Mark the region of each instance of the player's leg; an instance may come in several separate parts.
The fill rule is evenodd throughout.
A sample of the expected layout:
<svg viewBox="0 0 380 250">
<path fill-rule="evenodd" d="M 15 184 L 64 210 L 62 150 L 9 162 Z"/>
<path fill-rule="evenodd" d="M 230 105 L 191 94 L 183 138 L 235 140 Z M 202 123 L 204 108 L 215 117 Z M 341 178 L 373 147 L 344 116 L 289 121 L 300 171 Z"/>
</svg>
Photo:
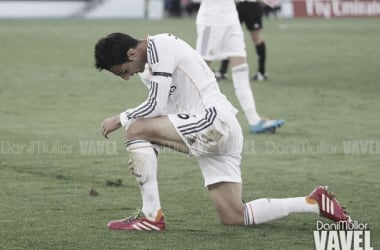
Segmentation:
<svg viewBox="0 0 380 250">
<path fill-rule="evenodd" d="M 293 213 L 318 213 L 327 218 L 337 221 L 348 221 L 350 220 L 346 213 L 337 200 L 323 187 L 317 187 L 310 195 L 303 197 L 276 199 L 257 199 L 243 204 L 242 199 L 241 173 L 240 168 L 243 139 L 240 126 L 236 119 L 231 118 L 229 124 L 229 132 L 228 136 L 219 141 L 219 148 L 217 154 L 200 156 L 198 160 L 201 171 L 205 180 L 205 184 L 208 188 L 211 198 L 220 218 L 221 222 L 226 225 L 246 225 L 259 224 L 268 222 L 285 217 Z"/>
<path fill-rule="evenodd" d="M 249 80 L 249 70 L 248 65 L 246 62 L 246 58 L 241 56 L 231 56 L 230 61 L 232 68 L 232 78 L 236 96 L 241 106 L 248 121 L 251 133 L 256 133 L 275 132 L 277 128 L 278 128 L 284 125 L 285 121 L 280 119 L 279 120 L 263 119 L 260 117 L 257 111 L 253 92 L 252 91 Z"/>
<path fill-rule="evenodd" d="M 108 228 L 115 230 L 155 230 L 159 231 L 165 229 L 165 220 L 161 208 L 157 178 L 157 158 L 158 150 L 155 150 L 153 145 L 142 137 L 139 139 L 129 139 L 127 134 L 126 148 L 129 153 L 129 159 L 130 169 L 135 177 L 140 189 L 140 191 L 142 198 L 142 208 L 136 216 L 132 216 L 125 219 L 108 222 Z M 129 126 L 134 127 L 133 123 Z"/>
<path fill-rule="evenodd" d="M 198 159 L 199 166 L 207 188 L 221 222 L 226 225 L 244 225 L 244 206 L 241 197 L 242 192 L 240 164 L 241 162 L 241 155 L 243 148 L 243 137 L 240 125 L 235 115 L 222 114 L 222 120 L 228 121 L 228 133 L 219 141 L 217 149 L 210 154 L 201 155 Z"/>
<path fill-rule="evenodd" d="M 303 212 L 310 212 L 319 213 L 318 203 L 313 200 L 303 197 L 284 199 L 260 199 L 251 201 L 243 204 L 242 199 L 242 190 L 240 174 L 240 157 L 232 152 L 226 155 L 208 156 L 200 158 L 199 161 L 202 172 L 212 200 L 222 223 L 226 225 L 246 225 L 259 224 L 282 218 L 292 213 Z M 225 145 L 227 149 L 232 150 L 232 146 L 239 148 L 240 141 L 232 139 L 229 145 Z"/>
<path fill-rule="evenodd" d="M 221 222 L 225 225 L 244 225 L 244 205 L 241 199 L 242 189 L 241 183 L 225 182 L 222 182 L 214 184 L 208 186 L 209 193 L 212 200 L 215 208 L 219 216 Z"/>
<path fill-rule="evenodd" d="M 126 132 L 126 141 L 132 140 L 141 139 L 163 146 L 171 148 L 176 151 L 188 154 L 190 152 L 187 146 L 179 135 L 176 129 L 172 123 L 166 115 L 161 117 L 148 118 L 136 119 L 132 124 L 127 127 Z"/>
<path fill-rule="evenodd" d="M 249 67 L 246 60 L 246 54 L 244 38 L 243 32 L 239 23 L 231 26 L 227 32 L 226 38 L 224 44 L 222 54 L 229 57 L 229 59 L 232 71 L 232 80 L 234 87 L 235 93 L 247 119 L 250 126 L 257 124 L 260 120 L 260 116 L 257 112 L 253 93 L 250 85 L 249 78 Z"/>
<path fill-rule="evenodd" d="M 256 133 L 275 132 L 276 128 L 281 127 L 285 122 L 284 120 L 280 120 L 262 119 L 259 115 L 257 111 L 255 102 L 254 95 L 250 86 L 249 79 L 249 70 L 246 61 L 245 57 L 232 56 L 230 60 L 232 68 L 232 76 L 235 93 L 240 104 L 248 121 L 251 133 Z"/>
<path fill-rule="evenodd" d="M 232 76 L 235 93 L 240 104 L 248 121 L 251 133 L 256 133 L 275 132 L 276 128 L 281 127 L 285 123 L 284 120 L 280 120 L 262 119 L 257 112 L 256 107 L 254 96 L 249 81 L 249 72 L 248 65 L 245 57 L 233 56 L 229 58 L 230 60 L 232 68 Z"/>
<path fill-rule="evenodd" d="M 265 40 L 263 35 L 261 31 L 261 29 L 259 30 L 250 30 L 250 34 L 251 38 L 255 45 L 258 45 L 262 43 L 265 43 Z"/>
<path fill-rule="evenodd" d="M 265 223 L 288 216 L 291 213 L 303 213 L 301 212 L 319 213 L 319 208 L 316 202 L 305 197 L 281 199 L 266 199 L 268 198 L 254 200 L 243 204 L 241 197 L 242 188 L 240 183 L 223 182 L 211 185 L 208 187 L 210 195 L 222 223 L 226 225 L 248 225 Z"/>
<path fill-rule="evenodd" d="M 241 147 L 241 141 L 234 139 L 229 144 L 225 144 L 226 149 L 232 152 L 226 155 L 207 156 L 199 158 L 199 164 L 207 187 L 217 212 L 222 223 L 226 225 L 246 225 L 259 224 L 282 218 L 292 213 L 301 212 L 310 212 L 319 213 L 318 204 L 314 201 L 304 197 L 284 199 L 260 199 L 251 201 L 243 204 L 242 199 L 242 189 L 240 173 L 240 158 L 238 154 L 239 150 L 233 153 L 232 149 Z M 238 135 L 238 130 L 233 131 Z"/>
<path fill-rule="evenodd" d="M 215 70 L 215 76 L 217 80 L 226 80 L 228 78 L 227 75 L 228 68 L 229 64 L 229 60 L 227 59 L 225 59 L 220 62 L 220 66 L 219 69 Z"/>
<path fill-rule="evenodd" d="M 242 57 L 232 56 L 230 60 L 232 76 L 232 80 L 236 96 L 248 122 L 249 125 L 252 126 L 256 125 L 261 120 L 260 116 L 257 111 L 256 106 L 254 95 L 249 81 L 249 67 L 246 62 L 246 58 Z"/>
<path fill-rule="evenodd" d="M 156 118 L 138 119 L 132 122 L 126 129 L 126 146 L 127 150 L 130 154 L 130 163 L 132 172 L 138 182 L 142 199 L 142 208 L 140 213 L 136 216 L 121 220 L 111 221 L 108 225 L 109 229 L 128 230 L 155 230 L 159 231 L 165 229 L 165 222 L 160 203 L 159 192 L 157 178 L 157 160 L 158 150 L 156 144 L 170 147 L 181 152 L 188 153 L 189 151 L 166 116 L 162 116 Z"/>
<path fill-rule="evenodd" d="M 331 193 L 327 192 L 327 187 L 320 186 L 314 189 L 310 195 L 304 197 L 284 198 L 279 199 L 269 198 L 257 199 L 244 204 L 244 211 L 245 225 L 258 224 L 266 223 L 275 220 L 282 218 L 294 213 L 314 213 L 335 221 L 341 221 L 351 223 L 351 220 L 344 209 Z"/>
<path fill-rule="evenodd" d="M 326 187 L 318 187 L 309 195 L 304 197 L 282 198 L 278 199 L 270 198 L 264 198 L 251 201 L 244 204 L 241 200 L 241 183 L 222 182 L 208 186 L 210 195 L 222 223 L 226 225 L 249 225 L 266 223 L 283 218 L 291 214 L 298 213 L 311 213 L 318 214 L 334 221 L 341 221 L 351 223 L 351 220 L 344 209 L 331 193 L 328 193 Z"/>
<path fill-rule="evenodd" d="M 243 204 L 241 197 L 241 184 L 239 183 L 222 182 L 209 186 L 209 192 L 223 224 L 228 225 L 246 225 L 261 224 L 285 217 L 292 213 L 301 213 L 306 212 L 315 213 L 319 213 L 318 203 L 307 197 L 303 197 L 279 199 L 270 199 L 266 198 L 254 200 Z"/>
<path fill-rule="evenodd" d="M 281 198 L 283 199 L 265 198 L 257 199 L 244 204 L 244 221 L 245 225 L 260 224 L 283 218 L 293 213 L 314 213 L 319 214 L 319 208 L 317 202 L 307 197 L 297 197 L 293 198 Z"/>
<path fill-rule="evenodd" d="M 161 230 L 165 229 L 165 224 L 161 209 L 158 190 L 157 175 L 157 158 L 152 143 L 163 146 L 169 147 L 177 151 L 185 153 L 190 153 L 191 146 L 191 153 L 198 155 L 213 150 L 219 151 L 218 142 L 228 134 L 229 122 L 225 121 L 235 113 L 228 113 L 224 116 L 214 108 L 210 108 L 199 114 L 188 115 L 186 114 L 176 114 L 151 118 L 137 119 L 130 124 L 126 130 L 126 146 L 131 156 L 133 167 L 133 172 L 140 187 L 143 202 L 142 211 L 137 217 L 128 218 L 124 220 L 113 221 L 108 224 L 110 229 L 137 230 Z"/>
<path fill-rule="evenodd" d="M 265 65 L 266 67 L 266 44 L 264 38 L 262 34 L 261 29 L 256 29 L 254 30 L 250 30 L 250 34 L 253 41 L 255 45 L 255 49 L 256 51 L 258 68 L 256 74 L 251 78 L 254 80 L 258 81 L 262 81 L 267 79 L 267 75 Z"/>
<path fill-rule="evenodd" d="M 177 133 L 167 116 L 162 116 L 154 118 L 138 119 L 128 126 L 126 130 L 126 146 L 133 163 L 133 173 L 136 179 L 139 184 L 143 202 L 142 212 L 151 220 L 158 220 L 157 216 L 160 212 L 161 209 L 158 190 L 157 175 L 157 158 L 158 150 L 155 151 L 153 145 L 159 145 L 166 146 L 184 153 L 190 152 Z"/>
<path fill-rule="evenodd" d="M 267 78 L 265 66 L 266 66 L 266 45 L 264 37 L 262 33 L 263 26 L 262 19 L 263 13 L 262 4 L 258 2 L 249 2 L 246 7 L 250 9 L 250 15 L 247 16 L 246 23 L 247 28 L 250 34 L 252 40 L 255 46 L 256 51 L 258 68 L 256 73 L 252 78 L 253 80 L 262 81 Z"/>
</svg>

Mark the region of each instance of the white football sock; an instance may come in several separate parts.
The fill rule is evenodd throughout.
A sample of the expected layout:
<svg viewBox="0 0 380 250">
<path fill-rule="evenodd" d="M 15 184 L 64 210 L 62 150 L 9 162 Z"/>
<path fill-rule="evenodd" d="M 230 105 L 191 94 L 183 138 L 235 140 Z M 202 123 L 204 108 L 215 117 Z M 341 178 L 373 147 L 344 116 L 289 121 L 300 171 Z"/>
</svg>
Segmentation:
<svg viewBox="0 0 380 250">
<path fill-rule="evenodd" d="M 133 173 L 139 185 L 142 197 L 143 206 L 142 207 L 142 211 L 147 218 L 151 220 L 155 220 L 158 212 L 161 208 L 159 196 L 157 177 L 157 157 L 155 152 L 150 142 L 143 140 L 131 140 L 126 142 L 126 146 L 131 155 L 133 169 Z"/>
<path fill-rule="evenodd" d="M 315 201 L 310 199 L 306 197 L 298 197 L 296 198 L 272 199 L 263 198 L 251 201 L 244 204 L 244 217 L 245 225 L 259 224 L 268 222 L 285 217 L 292 213 L 315 213 L 319 214 L 319 206 Z"/>
<path fill-rule="evenodd" d="M 232 78 L 236 96 L 243 110 L 247 120 L 250 125 L 254 125 L 258 123 L 261 119 L 257 112 L 253 93 L 250 85 L 249 76 L 249 69 L 248 64 L 245 63 L 240 65 L 232 67 Z"/>
</svg>

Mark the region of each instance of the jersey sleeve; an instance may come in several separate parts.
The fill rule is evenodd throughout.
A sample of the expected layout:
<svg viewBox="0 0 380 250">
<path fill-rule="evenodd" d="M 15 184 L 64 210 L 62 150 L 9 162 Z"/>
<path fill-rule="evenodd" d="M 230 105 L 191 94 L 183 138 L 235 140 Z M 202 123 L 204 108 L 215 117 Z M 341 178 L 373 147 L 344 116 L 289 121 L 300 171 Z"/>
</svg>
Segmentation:
<svg viewBox="0 0 380 250">
<path fill-rule="evenodd" d="M 158 79 L 159 81 L 154 80 L 150 80 L 151 86 L 149 90 L 148 98 L 141 104 L 138 107 L 126 110 L 120 114 L 120 121 L 123 126 L 126 126 L 131 119 L 142 118 L 156 117 L 165 114 L 166 106 L 170 88 L 171 82 L 166 79 Z"/>
<path fill-rule="evenodd" d="M 174 71 L 176 58 L 173 53 L 165 42 L 157 43 L 152 39 L 148 39 L 148 44 L 147 55 L 148 63 L 151 73 L 150 77 L 146 77 L 144 82 L 148 80 L 150 83 L 148 98 L 136 108 L 130 109 L 120 114 L 120 121 L 123 126 L 126 126 L 130 120 L 138 118 L 144 118 L 155 117 L 166 114 L 167 111 L 168 99 L 172 82 L 172 75 Z"/>
</svg>

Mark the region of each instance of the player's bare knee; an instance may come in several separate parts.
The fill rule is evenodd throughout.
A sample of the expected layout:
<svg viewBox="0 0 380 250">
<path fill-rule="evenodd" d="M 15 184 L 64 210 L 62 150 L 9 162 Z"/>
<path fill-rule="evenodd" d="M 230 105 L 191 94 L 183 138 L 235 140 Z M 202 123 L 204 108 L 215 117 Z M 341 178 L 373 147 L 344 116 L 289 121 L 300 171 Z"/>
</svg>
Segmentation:
<svg viewBox="0 0 380 250">
<path fill-rule="evenodd" d="M 240 209 L 228 209 L 224 208 L 223 211 L 219 210 L 218 211 L 220 220 L 223 225 L 232 226 L 240 225 L 244 225 L 244 212 L 239 210 Z"/>
<path fill-rule="evenodd" d="M 243 220 L 239 217 L 230 217 L 228 218 L 220 218 L 222 224 L 226 226 L 235 226 L 242 225 L 244 224 Z"/>
<path fill-rule="evenodd" d="M 221 218 L 221 223 L 226 226 L 232 226 L 233 225 L 233 221 L 229 219 Z"/>
<path fill-rule="evenodd" d="M 146 139 L 145 137 L 144 123 L 143 119 L 136 119 L 130 124 L 126 127 L 125 133 L 125 137 L 126 141 L 137 139 Z"/>
</svg>

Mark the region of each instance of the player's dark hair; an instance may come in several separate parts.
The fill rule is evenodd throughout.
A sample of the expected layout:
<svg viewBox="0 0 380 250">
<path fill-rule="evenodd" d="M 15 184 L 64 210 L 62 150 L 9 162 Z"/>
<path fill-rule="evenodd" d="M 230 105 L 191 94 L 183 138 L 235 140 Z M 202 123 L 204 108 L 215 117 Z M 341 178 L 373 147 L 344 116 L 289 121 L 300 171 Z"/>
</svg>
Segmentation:
<svg viewBox="0 0 380 250">
<path fill-rule="evenodd" d="M 129 61 L 127 55 L 127 51 L 132 48 L 135 48 L 139 42 L 139 41 L 130 36 L 126 34 L 120 33 L 112 33 L 100 39 L 95 46 L 95 67 L 100 71 L 104 69 L 109 70 L 113 66 L 120 65 Z"/>
</svg>

